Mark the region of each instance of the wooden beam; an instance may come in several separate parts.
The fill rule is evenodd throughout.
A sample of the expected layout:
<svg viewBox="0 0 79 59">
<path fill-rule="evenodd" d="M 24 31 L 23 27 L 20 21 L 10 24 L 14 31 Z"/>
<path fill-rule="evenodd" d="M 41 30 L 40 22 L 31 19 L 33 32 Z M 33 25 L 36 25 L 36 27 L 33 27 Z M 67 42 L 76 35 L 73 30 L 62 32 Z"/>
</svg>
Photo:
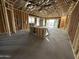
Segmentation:
<svg viewBox="0 0 79 59">
<path fill-rule="evenodd" d="M 28 14 L 28 15 L 41 18 L 51 19 L 62 18 L 60 17 L 41 17 L 36 15 L 30 14 Z"/>
</svg>

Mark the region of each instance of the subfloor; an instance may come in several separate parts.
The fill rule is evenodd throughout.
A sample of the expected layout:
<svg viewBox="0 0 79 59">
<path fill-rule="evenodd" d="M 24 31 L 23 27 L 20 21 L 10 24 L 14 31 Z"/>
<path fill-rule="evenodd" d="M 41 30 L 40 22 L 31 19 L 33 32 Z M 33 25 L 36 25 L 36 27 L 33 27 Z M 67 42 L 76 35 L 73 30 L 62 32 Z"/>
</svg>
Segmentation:
<svg viewBox="0 0 79 59">
<path fill-rule="evenodd" d="M 15 34 L 12 34 L 12 36 L 0 36 L 0 59 L 74 59 L 73 53 L 70 45 L 69 40 L 67 33 L 58 29 L 54 29 L 50 28 L 49 31 L 49 35 L 44 39 L 40 39 L 29 33 L 30 32 L 19 31 Z"/>
</svg>

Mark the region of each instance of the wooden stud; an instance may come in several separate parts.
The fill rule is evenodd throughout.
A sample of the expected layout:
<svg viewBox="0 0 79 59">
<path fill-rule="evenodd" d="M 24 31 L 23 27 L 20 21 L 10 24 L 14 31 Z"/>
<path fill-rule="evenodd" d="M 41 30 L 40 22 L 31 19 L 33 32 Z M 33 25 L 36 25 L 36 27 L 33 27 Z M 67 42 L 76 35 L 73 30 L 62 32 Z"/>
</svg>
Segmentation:
<svg viewBox="0 0 79 59">
<path fill-rule="evenodd" d="M 79 59 L 79 50 L 76 58 L 77 59 Z"/>
<path fill-rule="evenodd" d="M 37 18 L 35 16 L 35 25 L 37 22 Z"/>
<path fill-rule="evenodd" d="M 26 13 L 24 13 L 24 30 L 26 30 L 26 25 L 27 27 L 26 20 Z"/>
<path fill-rule="evenodd" d="M 13 6 L 12 7 L 11 15 L 12 17 L 12 21 L 13 31 L 16 33 L 15 21 L 14 15 Z"/>
<path fill-rule="evenodd" d="M 9 35 L 11 35 L 9 22 L 8 20 L 7 11 L 5 4 L 5 0 L 1 0 L 3 8 L 4 15 L 6 26 L 7 31 Z"/>
<path fill-rule="evenodd" d="M 6 28 L 5 25 L 6 27 L 5 22 L 3 15 L 3 12 L 2 7 L 0 4 L 1 14 L 3 24 L 4 32 L 6 32 Z"/>
<path fill-rule="evenodd" d="M 24 25 L 23 27 L 24 23 L 23 25 L 24 16 L 24 12 L 22 12 L 22 29 L 24 29 Z"/>
<path fill-rule="evenodd" d="M 75 54 L 79 48 L 79 29 L 78 27 L 77 33 L 75 37 L 76 37 L 75 40 L 76 40 L 75 42 L 74 49 Z"/>
<path fill-rule="evenodd" d="M 77 38 L 79 34 L 79 23 L 76 31 L 76 34 L 73 42 L 73 46 L 74 48 L 77 40 Z"/>
</svg>

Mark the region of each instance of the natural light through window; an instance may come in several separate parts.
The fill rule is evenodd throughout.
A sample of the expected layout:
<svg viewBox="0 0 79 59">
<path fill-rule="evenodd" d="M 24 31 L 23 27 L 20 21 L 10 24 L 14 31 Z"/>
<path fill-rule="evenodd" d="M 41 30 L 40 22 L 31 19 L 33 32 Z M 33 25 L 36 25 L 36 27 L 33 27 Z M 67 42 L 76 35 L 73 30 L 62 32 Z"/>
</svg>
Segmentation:
<svg viewBox="0 0 79 59">
<path fill-rule="evenodd" d="M 50 19 L 48 20 L 47 21 L 46 26 L 49 27 L 53 27 L 57 28 L 58 26 L 58 20 L 56 19 Z"/>
<path fill-rule="evenodd" d="M 35 18 L 33 16 L 29 16 L 29 23 L 35 23 Z"/>
</svg>

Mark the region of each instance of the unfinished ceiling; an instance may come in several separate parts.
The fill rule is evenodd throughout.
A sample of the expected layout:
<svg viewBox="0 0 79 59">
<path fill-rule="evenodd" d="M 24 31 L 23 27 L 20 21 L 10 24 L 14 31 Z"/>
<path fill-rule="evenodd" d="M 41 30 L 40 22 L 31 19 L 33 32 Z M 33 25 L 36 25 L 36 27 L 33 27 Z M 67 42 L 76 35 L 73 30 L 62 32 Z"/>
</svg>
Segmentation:
<svg viewBox="0 0 79 59">
<path fill-rule="evenodd" d="M 42 17 L 57 17 L 61 16 L 66 15 L 68 10 L 72 3 L 76 2 L 76 0 L 15 0 L 15 3 L 14 4 L 15 8 L 18 8 L 25 11 L 30 14 Z"/>
</svg>

